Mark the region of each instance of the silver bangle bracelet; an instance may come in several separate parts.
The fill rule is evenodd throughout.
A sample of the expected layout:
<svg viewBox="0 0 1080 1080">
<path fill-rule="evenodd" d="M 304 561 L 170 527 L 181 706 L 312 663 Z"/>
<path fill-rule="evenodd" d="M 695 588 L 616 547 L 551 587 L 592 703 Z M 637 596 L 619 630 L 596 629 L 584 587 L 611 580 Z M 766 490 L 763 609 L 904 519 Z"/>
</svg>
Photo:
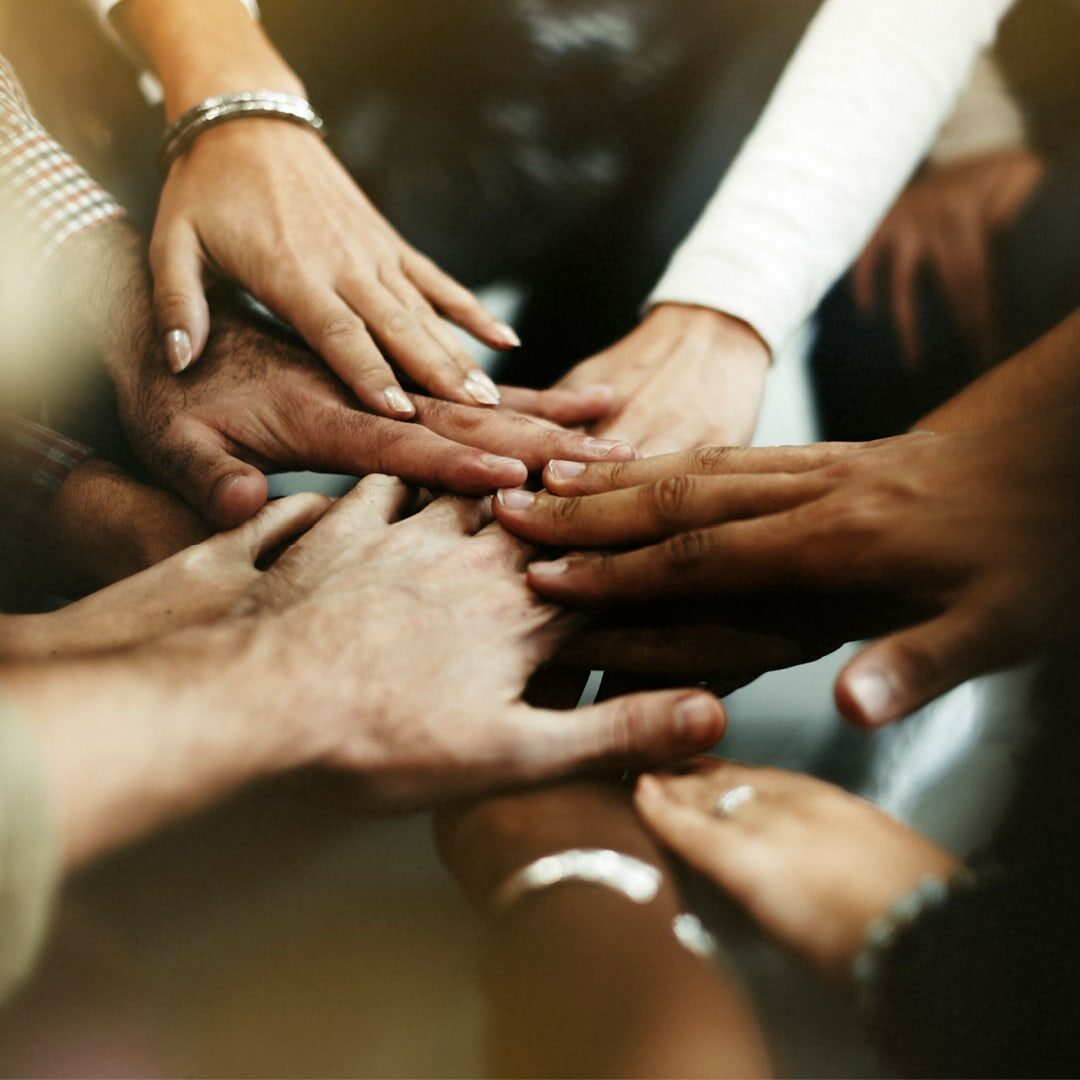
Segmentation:
<svg viewBox="0 0 1080 1080">
<path fill-rule="evenodd" d="M 231 120 L 246 117 L 266 117 L 286 120 L 309 128 L 325 138 L 325 123 L 307 100 L 300 95 L 268 90 L 257 90 L 231 93 L 208 98 L 183 114 L 167 128 L 162 137 L 160 158 L 165 170 L 185 152 L 195 138 L 206 129 Z"/>
</svg>

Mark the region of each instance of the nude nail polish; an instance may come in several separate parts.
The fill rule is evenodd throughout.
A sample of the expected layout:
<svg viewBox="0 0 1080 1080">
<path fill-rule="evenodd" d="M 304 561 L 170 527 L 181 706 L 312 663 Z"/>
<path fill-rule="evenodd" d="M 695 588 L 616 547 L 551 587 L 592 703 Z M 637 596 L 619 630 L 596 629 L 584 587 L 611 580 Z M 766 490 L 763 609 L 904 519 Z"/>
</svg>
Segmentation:
<svg viewBox="0 0 1080 1080">
<path fill-rule="evenodd" d="M 187 368 L 192 361 L 193 353 L 190 337 L 184 329 L 171 330 L 165 335 L 164 344 L 167 361 L 171 371 L 175 374 L 179 374 Z"/>
<path fill-rule="evenodd" d="M 405 393 L 399 387 L 388 387 L 384 392 L 383 396 L 390 408 L 395 412 L 405 415 L 411 415 L 415 412 L 415 408 Z"/>
<path fill-rule="evenodd" d="M 500 343 L 508 347 L 517 348 L 521 346 L 521 341 L 515 330 L 505 322 L 500 322 L 495 324 L 494 328 L 494 335 Z"/>
<path fill-rule="evenodd" d="M 483 372 L 477 369 L 469 374 L 464 383 L 464 389 L 478 404 L 490 406 L 498 405 L 501 400 L 501 396 L 494 382 Z"/>
</svg>

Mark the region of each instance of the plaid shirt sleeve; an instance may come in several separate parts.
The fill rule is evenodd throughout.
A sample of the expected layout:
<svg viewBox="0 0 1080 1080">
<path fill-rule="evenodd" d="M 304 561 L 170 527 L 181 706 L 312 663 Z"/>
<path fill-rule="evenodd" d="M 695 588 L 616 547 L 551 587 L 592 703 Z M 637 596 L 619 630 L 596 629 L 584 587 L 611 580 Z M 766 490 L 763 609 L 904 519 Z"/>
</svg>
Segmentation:
<svg viewBox="0 0 1080 1080">
<path fill-rule="evenodd" d="M 89 448 L 39 425 L 12 415 L 1 415 L 0 420 L 0 547 L 25 547 L 40 542 L 44 520 L 54 497 L 72 470 L 93 452 Z"/>
<path fill-rule="evenodd" d="M 65 241 L 95 225 L 124 215 L 124 209 L 85 172 L 71 156 L 44 130 L 31 111 L 22 87 L 10 65 L 0 55 L 0 206 L 9 225 L 19 231 L 33 253 L 31 272 L 36 272 Z"/>
</svg>

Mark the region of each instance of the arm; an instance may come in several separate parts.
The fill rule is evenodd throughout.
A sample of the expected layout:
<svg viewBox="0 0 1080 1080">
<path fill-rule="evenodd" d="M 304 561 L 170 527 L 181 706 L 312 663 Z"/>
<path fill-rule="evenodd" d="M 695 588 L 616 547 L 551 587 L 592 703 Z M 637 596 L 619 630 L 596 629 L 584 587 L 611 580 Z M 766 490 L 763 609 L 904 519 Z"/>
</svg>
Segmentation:
<svg viewBox="0 0 1080 1080">
<path fill-rule="evenodd" d="M 639 905 L 596 884 L 567 883 L 528 895 L 493 921 L 493 948 L 486 966 L 488 999 L 494 1012 L 494 1071 L 500 1075 L 681 1076 L 767 1076 L 768 1059 L 755 1018 L 737 986 L 722 968 L 715 971 L 677 943 L 670 927 L 681 907 L 660 852 L 635 819 L 626 794 L 612 785 L 584 783 L 491 799 L 462 810 L 444 813 L 437 823 L 440 852 L 467 892 L 484 908 L 500 882 L 538 857 L 572 848 L 607 848 L 649 863 L 665 873 L 659 894 L 651 903 Z"/>
</svg>

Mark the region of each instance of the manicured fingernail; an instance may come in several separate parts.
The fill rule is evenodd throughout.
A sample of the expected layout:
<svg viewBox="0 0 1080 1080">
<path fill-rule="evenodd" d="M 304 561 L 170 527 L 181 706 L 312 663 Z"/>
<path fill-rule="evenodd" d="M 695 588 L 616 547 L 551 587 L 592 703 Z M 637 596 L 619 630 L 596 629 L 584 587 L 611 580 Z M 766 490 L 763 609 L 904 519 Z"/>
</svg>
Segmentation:
<svg viewBox="0 0 1080 1080">
<path fill-rule="evenodd" d="M 621 455 L 626 454 L 633 456 L 634 452 L 632 447 L 624 441 L 607 439 L 590 438 L 586 440 L 586 446 L 590 451 L 604 456 Z"/>
<path fill-rule="evenodd" d="M 415 412 L 415 408 L 405 393 L 400 388 L 396 387 L 388 387 L 384 392 L 384 398 L 391 409 L 396 412 L 405 415 L 411 415 Z"/>
<path fill-rule="evenodd" d="M 638 799 L 645 801 L 657 801 L 663 797 L 663 788 L 655 777 L 648 775 L 643 775 L 638 778 L 635 795 Z"/>
<path fill-rule="evenodd" d="M 519 488 L 515 489 L 500 489 L 496 495 L 501 505 L 510 510 L 522 510 L 531 506 L 535 501 L 535 494 L 526 490 Z"/>
<path fill-rule="evenodd" d="M 602 397 L 610 399 L 614 399 L 614 391 L 610 386 L 599 384 L 582 388 L 579 392 L 583 395 L 593 397 Z"/>
<path fill-rule="evenodd" d="M 673 727 L 674 733 L 679 740 L 690 743 L 703 741 L 714 734 L 716 723 L 716 708 L 710 700 L 700 695 L 681 700 L 674 709 Z"/>
<path fill-rule="evenodd" d="M 585 470 L 586 466 L 582 463 L 572 461 L 560 460 L 553 460 L 548 463 L 547 470 L 558 479 L 571 479 L 580 476 Z"/>
<path fill-rule="evenodd" d="M 531 563 L 528 569 L 535 576 L 543 578 L 553 578 L 566 573 L 570 566 L 569 560 L 564 559 L 546 562 L 535 562 Z"/>
<path fill-rule="evenodd" d="M 498 322 L 493 326 L 494 337 L 502 344 L 508 347 L 517 348 L 521 346 L 521 341 L 518 335 L 513 328 L 506 323 L 502 322 Z"/>
<path fill-rule="evenodd" d="M 895 696 L 891 682 L 885 673 L 878 669 L 871 668 L 856 673 L 849 682 L 849 691 L 867 721 L 876 724 L 883 723 L 893 718 L 896 707 Z"/>
<path fill-rule="evenodd" d="M 528 477 L 528 467 L 519 460 L 492 454 L 484 454 L 481 458 L 481 463 L 488 468 L 494 470 L 504 471 L 512 468 L 516 476 L 520 478 L 520 482 L 524 482 Z"/>
<path fill-rule="evenodd" d="M 187 368 L 192 361 L 193 353 L 190 337 L 185 330 L 177 329 L 168 332 L 165 336 L 165 349 L 167 361 L 171 371 L 175 374 L 179 374 Z"/>
<path fill-rule="evenodd" d="M 495 384 L 484 372 L 477 370 L 469 374 L 464 383 L 464 389 L 474 400 L 483 405 L 499 405 L 501 396 Z"/>
</svg>

